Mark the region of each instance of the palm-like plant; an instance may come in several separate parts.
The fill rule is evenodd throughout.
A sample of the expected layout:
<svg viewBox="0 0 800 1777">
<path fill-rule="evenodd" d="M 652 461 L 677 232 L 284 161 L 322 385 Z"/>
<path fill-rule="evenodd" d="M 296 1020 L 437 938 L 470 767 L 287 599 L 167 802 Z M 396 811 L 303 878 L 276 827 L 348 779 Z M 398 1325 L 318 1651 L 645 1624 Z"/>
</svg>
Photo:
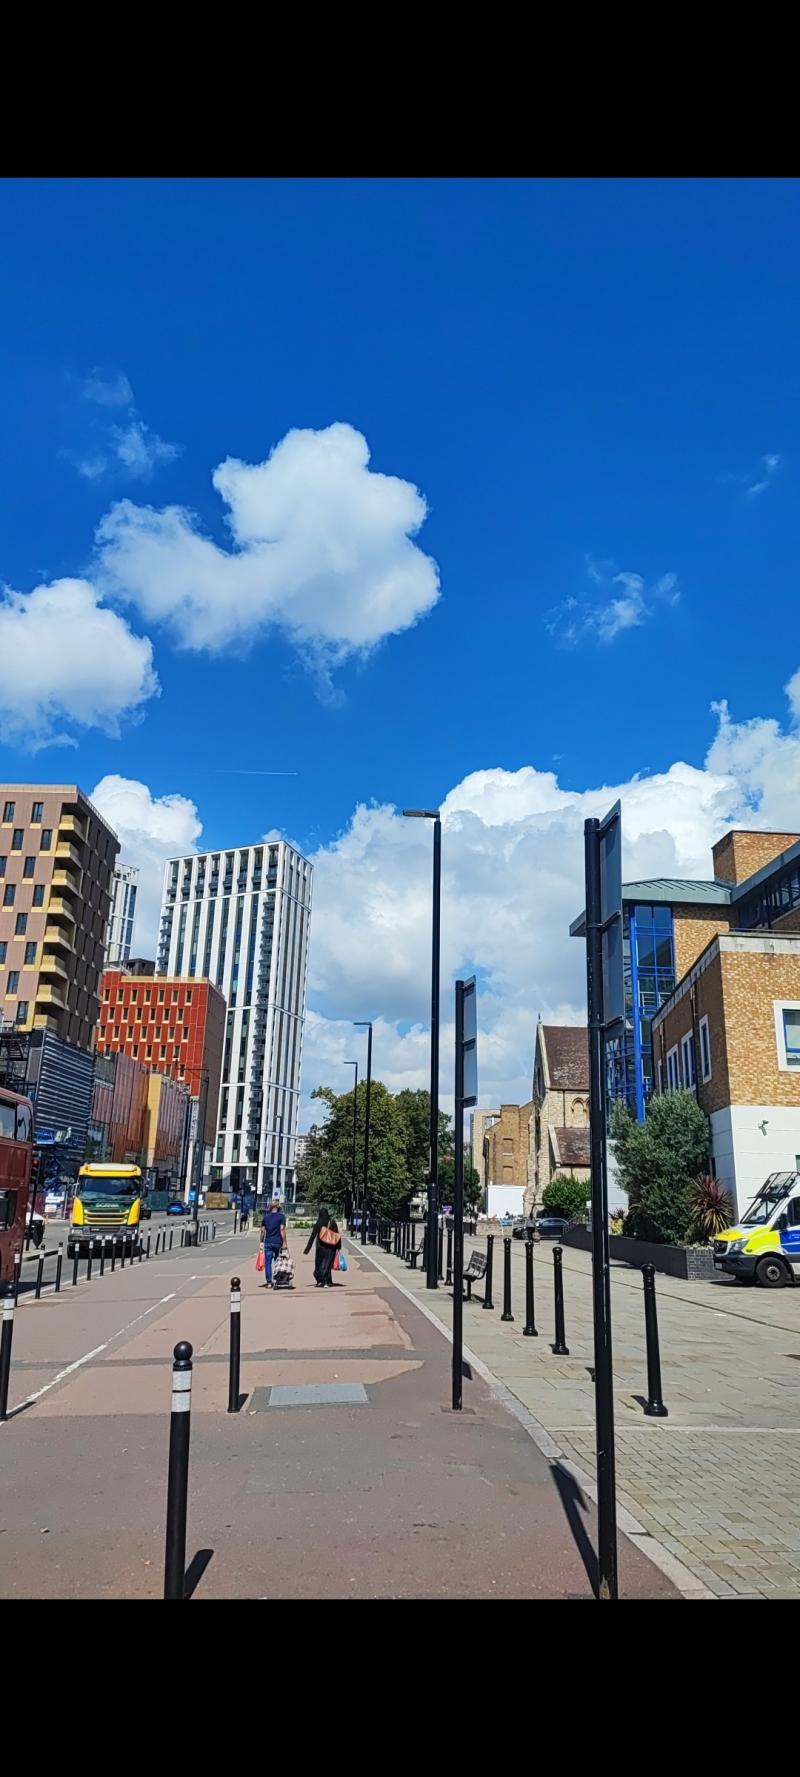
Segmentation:
<svg viewBox="0 0 800 1777">
<path fill-rule="evenodd" d="M 691 1200 L 692 1213 L 698 1233 L 706 1240 L 712 1239 L 731 1223 L 731 1201 L 728 1193 L 718 1180 L 709 1174 L 699 1174 L 692 1187 Z"/>
</svg>

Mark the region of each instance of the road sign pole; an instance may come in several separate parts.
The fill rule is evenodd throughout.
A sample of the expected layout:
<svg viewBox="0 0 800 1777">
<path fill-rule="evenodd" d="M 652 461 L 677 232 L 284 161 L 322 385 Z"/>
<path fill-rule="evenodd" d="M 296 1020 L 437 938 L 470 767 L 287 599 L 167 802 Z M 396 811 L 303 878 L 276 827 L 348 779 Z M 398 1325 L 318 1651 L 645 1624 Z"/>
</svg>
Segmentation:
<svg viewBox="0 0 800 1777">
<path fill-rule="evenodd" d="M 585 854 L 588 1020 L 590 1076 L 590 1137 L 592 1208 L 592 1264 L 597 1478 L 598 1494 L 598 1598 L 618 1597 L 612 1342 L 606 1153 L 604 1061 L 603 933 L 601 874 L 601 823 L 596 819 L 585 820 Z"/>
<path fill-rule="evenodd" d="M 464 1107 L 464 982 L 458 980 L 455 989 L 455 1078 L 453 1238 L 452 1407 L 453 1411 L 461 1411 L 463 1395 L 463 1265 L 464 1243 L 463 1209 L 464 1205 L 464 1136 L 463 1131 Z"/>
</svg>

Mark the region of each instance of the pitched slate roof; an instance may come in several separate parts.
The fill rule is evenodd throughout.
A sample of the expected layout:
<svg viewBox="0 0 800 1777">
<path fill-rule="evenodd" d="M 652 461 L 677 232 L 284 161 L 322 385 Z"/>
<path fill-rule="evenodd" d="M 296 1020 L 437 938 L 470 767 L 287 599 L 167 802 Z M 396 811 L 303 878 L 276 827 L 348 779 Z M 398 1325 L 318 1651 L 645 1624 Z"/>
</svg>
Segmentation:
<svg viewBox="0 0 800 1777">
<path fill-rule="evenodd" d="M 590 1130 L 587 1126 L 561 1127 L 554 1130 L 561 1165 L 589 1167 L 590 1163 Z"/>
<path fill-rule="evenodd" d="M 589 1084 L 588 1037 L 586 1026 L 557 1026 L 543 1025 L 542 1029 L 548 1064 L 550 1088 L 558 1090 L 587 1092 Z"/>
</svg>

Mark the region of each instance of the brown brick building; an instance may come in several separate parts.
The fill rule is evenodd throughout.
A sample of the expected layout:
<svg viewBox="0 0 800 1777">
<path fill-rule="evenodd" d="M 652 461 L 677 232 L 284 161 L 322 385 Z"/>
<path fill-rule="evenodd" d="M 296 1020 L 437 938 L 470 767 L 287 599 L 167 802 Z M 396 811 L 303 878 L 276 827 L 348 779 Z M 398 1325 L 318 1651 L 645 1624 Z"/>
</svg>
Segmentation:
<svg viewBox="0 0 800 1777">
<path fill-rule="evenodd" d="M 483 1139 L 484 1159 L 484 1174 L 486 1182 L 486 1208 L 488 1214 L 521 1214 L 526 1186 L 532 1104 L 501 1104 L 496 1120 L 485 1126 Z"/>
<path fill-rule="evenodd" d="M 564 1026 L 544 1025 L 540 1020 L 537 1025 L 533 1072 L 533 1091 L 526 1206 L 527 1211 L 540 1207 L 544 1188 L 556 1174 L 565 1173 L 581 1178 L 590 1176 L 589 1125 L 589 1067 L 587 1031 L 585 1026 Z"/>
<path fill-rule="evenodd" d="M 98 994 L 110 900 L 112 875 L 120 844 L 116 836 L 77 785 L 0 784 L 0 1017 L 25 1031 L 42 1028 L 85 1052 L 91 1048 L 98 1010 Z"/>
<path fill-rule="evenodd" d="M 800 1169 L 800 936 L 774 930 L 721 933 L 712 939 L 652 1021 L 658 1091 L 692 1089 L 709 1118 L 713 1169 L 732 1195 L 735 1210 L 741 1212 L 771 1171 Z"/>
</svg>

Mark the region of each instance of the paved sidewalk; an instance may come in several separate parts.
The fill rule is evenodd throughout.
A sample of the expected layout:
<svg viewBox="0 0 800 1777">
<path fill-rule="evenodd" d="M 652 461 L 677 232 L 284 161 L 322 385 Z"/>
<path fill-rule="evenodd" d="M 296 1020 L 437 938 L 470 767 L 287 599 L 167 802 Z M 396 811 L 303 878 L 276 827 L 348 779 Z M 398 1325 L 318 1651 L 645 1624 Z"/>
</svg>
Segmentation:
<svg viewBox="0 0 800 1777">
<path fill-rule="evenodd" d="M 800 1291 L 748 1290 L 727 1279 L 692 1284 L 661 1276 L 656 1279 L 666 1420 L 650 1420 L 643 1415 L 646 1379 L 641 1273 L 614 1264 L 612 1284 L 618 1500 L 623 1508 L 713 1596 L 800 1597 Z M 478 1295 L 464 1313 L 464 1343 L 532 1414 L 569 1462 L 594 1479 L 594 1401 L 590 1256 L 563 1248 L 568 1359 L 553 1356 L 552 1245 L 541 1242 L 534 1251 L 537 1339 L 524 1339 L 524 1243 L 512 1240 L 512 1324 L 503 1323 L 503 1243 L 495 1239 L 494 1313 L 483 1311 Z M 420 1274 L 379 1251 L 375 1257 L 449 1329 L 453 1307 L 448 1290 L 428 1291 Z M 465 1241 L 465 1255 L 485 1248 L 485 1239 Z"/>
<path fill-rule="evenodd" d="M 188 1337 L 195 1346 L 188 1549 L 190 1582 L 195 1598 L 550 1598 L 591 1596 L 593 1511 L 570 1475 L 554 1469 L 480 1376 L 465 1382 L 465 1413 L 449 1411 L 450 1347 L 436 1326 L 357 1253 L 336 1289 L 317 1291 L 297 1241 L 298 1287 L 291 1293 L 266 1292 L 254 1270 L 255 1241 L 242 1237 L 174 1266 L 173 1295 L 145 1267 L 126 1276 L 128 1325 L 0 1431 L 0 1589 L 5 1597 L 161 1597 L 171 1352 L 176 1340 Z M 228 1281 L 232 1271 L 243 1280 L 242 1412 L 227 1415 Z M 625 1541 L 620 1554 L 625 1595 L 676 1597 L 670 1582 Z M 314 1404 L 275 1404 L 274 1389 L 304 1390 L 312 1386 Z M 47 1328 L 30 1310 L 26 1340 L 45 1341 Z M 336 1405 L 330 1390 L 344 1386 L 362 1397 Z M 48 1310 L 52 1338 L 59 1337 L 58 1302 Z M 134 1295 L 147 1290 L 150 1302 L 134 1318 Z M 31 1355 L 38 1374 L 45 1353 Z"/>
</svg>

